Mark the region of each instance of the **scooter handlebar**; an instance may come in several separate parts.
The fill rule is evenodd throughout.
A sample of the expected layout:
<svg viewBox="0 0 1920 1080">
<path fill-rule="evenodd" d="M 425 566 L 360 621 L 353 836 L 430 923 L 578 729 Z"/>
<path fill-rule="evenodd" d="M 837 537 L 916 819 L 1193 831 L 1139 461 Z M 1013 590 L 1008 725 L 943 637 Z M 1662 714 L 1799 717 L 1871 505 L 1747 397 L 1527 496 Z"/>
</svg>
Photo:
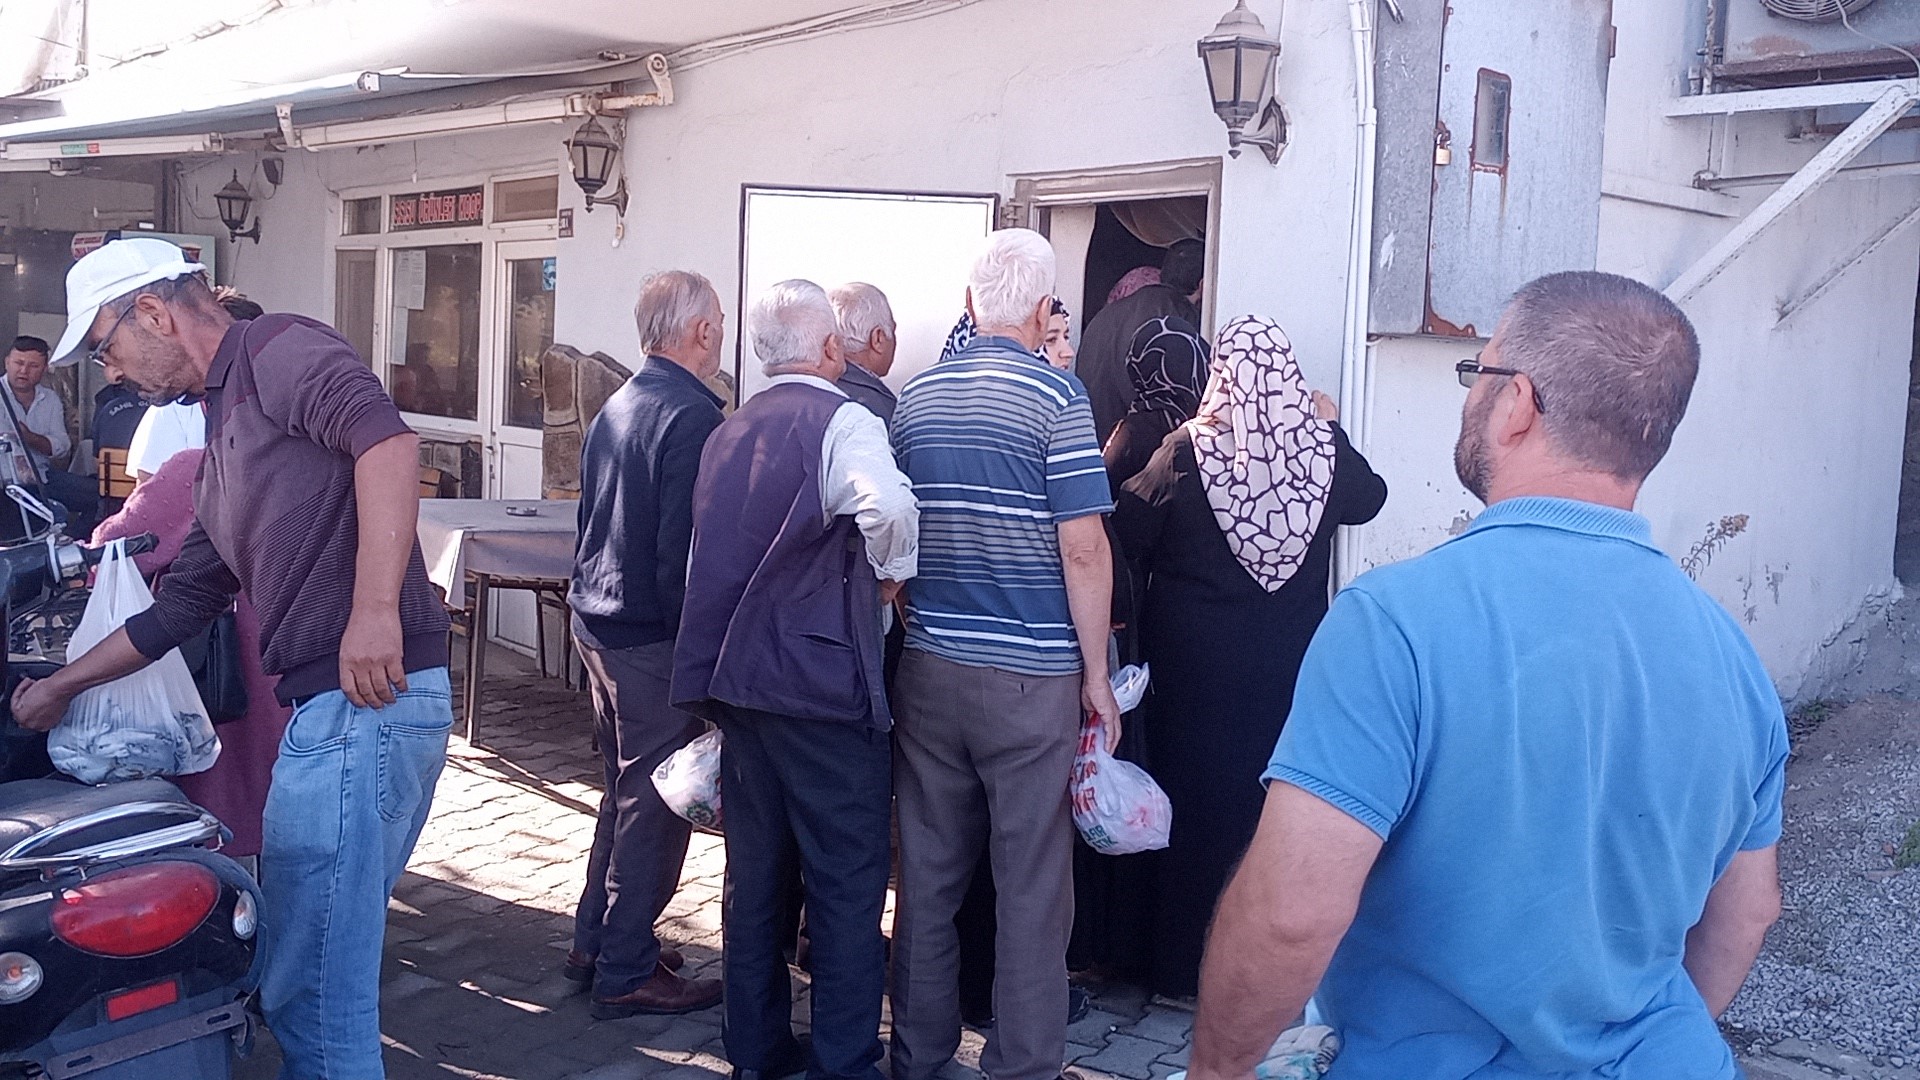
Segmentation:
<svg viewBox="0 0 1920 1080">
<path fill-rule="evenodd" d="M 134 556 L 150 553 L 158 548 L 158 537 L 150 531 L 123 538 L 127 555 Z M 80 548 L 86 565 L 97 565 L 104 555 L 107 545 Z"/>
</svg>

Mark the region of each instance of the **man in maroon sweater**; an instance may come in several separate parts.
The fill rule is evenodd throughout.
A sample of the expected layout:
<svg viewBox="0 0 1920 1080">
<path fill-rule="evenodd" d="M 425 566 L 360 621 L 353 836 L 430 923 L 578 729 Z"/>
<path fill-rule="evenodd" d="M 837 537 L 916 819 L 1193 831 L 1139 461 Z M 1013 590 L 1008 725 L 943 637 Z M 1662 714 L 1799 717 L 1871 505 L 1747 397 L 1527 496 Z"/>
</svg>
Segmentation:
<svg viewBox="0 0 1920 1080">
<path fill-rule="evenodd" d="M 74 694 L 141 669 L 211 622 L 244 589 L 260 615 L 264 669 L 281 678 L 276 693 L 296 710 L 282 743 L 265 811 L 262 868 L 267 957 L 261 1002 L 284 1055 L 283 1079 L 348 1080 L 383 1077 L 378 1021 L 378 977 L 387 901 L 425 821 L 451 729 L 445 613 L 428 583 L 416 541 L 418 440 L 370 370 L 338 332 L 292 314 L 234 322 L 177 247 L 155 238 L 111 242 L 78 262 L 68 276 L 70 323 L 57 355 L 87 346 L 94 360 L 112 362 L 152 404 L 205 397 L 208 451 L 194 492 L 198 522 L 157 590 L 156 604 L 52 677 L 19 685 L 12 700 L 15 718 L 41 731 L 58 724 Z"/>
</svg>

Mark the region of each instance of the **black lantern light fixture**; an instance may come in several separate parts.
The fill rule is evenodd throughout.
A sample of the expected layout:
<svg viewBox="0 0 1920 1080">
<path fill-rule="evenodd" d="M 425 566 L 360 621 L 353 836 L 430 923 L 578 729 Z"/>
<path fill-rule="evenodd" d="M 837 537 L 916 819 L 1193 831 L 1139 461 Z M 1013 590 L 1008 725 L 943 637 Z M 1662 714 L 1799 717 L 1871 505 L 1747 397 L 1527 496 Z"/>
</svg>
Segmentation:
<svg viewBox="0 0 1920 1080">
<path fill-rule="evenodd" d="M 618 215 L 624 216 L 629 201 L 623 174 L 611 195 L 601 195 L 618 165 L 623 149 L 620 138 L 603 127 L 596 116 L 590 115 L 567 142 L 573 179 L 585 197 L 586 210 L 590 213 L 595 205 L 612 205 Z"/>
<path fill-rule="evenodd" d="M 261 235 L 260 222 L 256 216 L 251 230 L 245 227 L 255 199 L 238 179 L 236 168 L 229 183 L 214 194 L 219 218 L 228 229 L 232 240 L 236 242 L 243 238 L 251 238 L 257 245 Z"/>
<path fill-rule="evenodd" d="M 1245 0 L 1240 0 L 1219 22 L 1212 32 L 1198 41 L 1198 52 L 1206 71 L 1214 111 L 1228 128 L 1230 155 L 1238 158 L 1243 143 L 1263 149 L 1269 161 L 1276 164 L 1287 137 L 1284 112 L 1273 94 L 1273 83 L 1282 47 L 1277 36 L 1270 37 L 1258 17 L 1247 8 Z"/>
</svg>

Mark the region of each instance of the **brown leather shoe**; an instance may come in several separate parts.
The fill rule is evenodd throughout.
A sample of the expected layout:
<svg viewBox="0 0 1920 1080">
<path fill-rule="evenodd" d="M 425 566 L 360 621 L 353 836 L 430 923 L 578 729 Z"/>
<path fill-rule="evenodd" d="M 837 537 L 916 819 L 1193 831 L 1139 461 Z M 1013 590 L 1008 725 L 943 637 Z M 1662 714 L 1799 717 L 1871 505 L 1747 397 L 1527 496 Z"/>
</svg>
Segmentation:
<svg viewBox="0 0 1920 1080">
<path fill-rule="evenodd" d="M 631 993 L 610 999 L 594 998 L 590 1012 L 595 1019 L 614 1019 L 641 1014 L 652 1015 L 675 1015 L 706 1009 L 718 1004 L 722 998 L 722 982 L 717 979 L 687 980 L 659 965 L 653 978 Z"/>
<path fill-rule="evenodd" d="M 578 951 L 569 951 L 562 973 L 567 980 L 584 985 L 591 985 L 595 977 L 595 958 Z M 684 956 L 675 948 L 663 944 L 660 948 L 658 963 L 667 970 L 677 972 L 685 966 Z"/>
</svg>

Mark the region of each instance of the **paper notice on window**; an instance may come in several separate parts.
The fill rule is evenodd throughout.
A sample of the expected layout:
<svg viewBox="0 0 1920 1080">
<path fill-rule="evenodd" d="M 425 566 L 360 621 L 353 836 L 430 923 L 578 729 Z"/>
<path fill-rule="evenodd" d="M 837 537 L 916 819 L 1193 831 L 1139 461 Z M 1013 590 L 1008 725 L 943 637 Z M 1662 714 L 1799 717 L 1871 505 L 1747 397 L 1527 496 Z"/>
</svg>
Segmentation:
<svg viewBox="0 0 1920 1080">
<path fill-rule="evenodd" d="M 425 249 L 402 249 L 394 251 L 394 271 L 393 290 L 395 307 L 413 310 L 421 310 L 425 308 L 427 279 L 427 253 Z"/>
</svg>

